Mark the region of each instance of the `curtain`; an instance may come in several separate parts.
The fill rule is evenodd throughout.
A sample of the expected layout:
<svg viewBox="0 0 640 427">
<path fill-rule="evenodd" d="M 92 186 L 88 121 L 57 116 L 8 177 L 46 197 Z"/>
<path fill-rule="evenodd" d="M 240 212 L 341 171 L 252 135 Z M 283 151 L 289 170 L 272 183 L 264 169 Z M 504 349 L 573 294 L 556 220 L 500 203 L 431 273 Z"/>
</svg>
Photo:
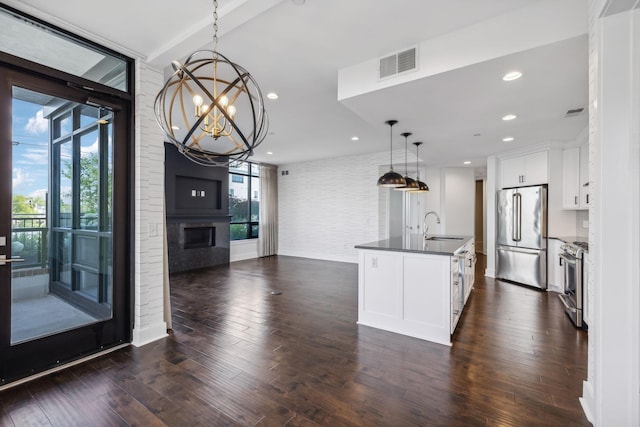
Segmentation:
<svg viewBox="0 0 640 427">
<path fill-rule="evenodd" d="M 277 167 L 265 164 L 260 164 L 260 193 L 259 216 L 259 232 L 258 253 L 260 257 L 265 257 L 277 254 L 278 234 L 278 208 L 277 185 Z"/>
</svg>

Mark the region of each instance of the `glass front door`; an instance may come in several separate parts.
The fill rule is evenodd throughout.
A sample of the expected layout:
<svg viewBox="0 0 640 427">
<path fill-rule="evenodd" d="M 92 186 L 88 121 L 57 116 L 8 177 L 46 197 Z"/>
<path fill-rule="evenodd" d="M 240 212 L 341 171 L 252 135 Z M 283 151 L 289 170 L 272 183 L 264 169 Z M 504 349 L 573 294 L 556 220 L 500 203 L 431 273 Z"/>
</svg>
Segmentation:
<svg viewBox="0 0 640 427">
<path fill-rule="evenodd" d="M 126 254 L 126 176 L 116 176 L 117 169 L 126 175 L 126 154 L 119 157 L 124 166 L 116 167 L 116 152 L 126 153 L 126 134 L 122 111 L 110 101 L 108 108 L 97 103 L 94 97 L 89 104 L 81 93 L 61 84 L 0 69 L 3 84 L 0 100 L 7 109 L 0 118 L 2 137 L 0 141 L 0 178 L 4 184 L 0 188 L 0 384 L 129 340 L 126 258 L 124 254 L 114 257 L 116 245 Z M 113 200 L 117 184 L 124 189 L 122 201 Z M 118 217 L 122 221 L 119 227 L 113 227 Z"/>
</svg>

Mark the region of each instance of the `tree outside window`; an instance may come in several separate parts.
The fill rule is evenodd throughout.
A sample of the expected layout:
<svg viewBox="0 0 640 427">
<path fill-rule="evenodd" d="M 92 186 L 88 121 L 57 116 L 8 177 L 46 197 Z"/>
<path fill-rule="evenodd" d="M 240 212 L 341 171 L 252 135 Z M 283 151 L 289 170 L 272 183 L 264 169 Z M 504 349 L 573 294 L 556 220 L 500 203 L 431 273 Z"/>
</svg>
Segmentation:
<svg viewBox="0 0 640 427">
<path fill-rule="evenodd" d="M 230 235 L 231 240 L 253 239 L 258 237 L 259 219 L 259 187 L 260 183 L 259 174 L 259 165 L 248 162 L 231 162 L 229 166 L 229 212 L 231 216 Z"/>
</svg>

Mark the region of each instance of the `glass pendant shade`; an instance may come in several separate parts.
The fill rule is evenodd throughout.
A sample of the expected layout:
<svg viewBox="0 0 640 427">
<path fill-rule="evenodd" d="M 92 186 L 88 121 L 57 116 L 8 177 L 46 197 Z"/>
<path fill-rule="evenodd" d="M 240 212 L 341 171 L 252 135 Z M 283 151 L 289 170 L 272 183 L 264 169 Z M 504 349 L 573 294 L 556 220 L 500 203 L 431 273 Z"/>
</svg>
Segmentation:
<svg viewBox="0 0 640 427">
<path fill-rule="evenodd" d="M 417 188 L 411 191 L 413 192 L 420 193 L 424 193 L 429 191 L 429 189 L 428 185 L 420 180 L 418 164 L 418 160 L 419 158 L 418 154 L 419 150 L 419 146 L 422 145 L 422 142 L 415 142 L 412 144 L 416 146 L 416 163 L 417 177 L 415 181 L 417 184 L 418 188 Z"/>
<path fill-rule="evenodd" d="M 392 128 L 397 122 L 397 120 L 389 120 L 385 122 L 390 128 L 390 170 L 378 179 L 377 184 L 380 187 L 386 187 L 393 188 L 405 186 L 406 184 L 405 178 L 400 174 L 393 171 L 392 150 Z"/>
<path fill-rule="evenodd" d="M 404 178 L 405 182 L 405 185 L 401 187 L 396 187 L 395 190 L 407 192 L 411 192 L 419 190 L 419 186 L 417 182 L 408 176 L 408 166 L 407 155 L 408 149 L 407 138 L 412 134 L 409 132 L 405 132 L 401 134 L 405 139 L 405 174 Z"/>
</svg>

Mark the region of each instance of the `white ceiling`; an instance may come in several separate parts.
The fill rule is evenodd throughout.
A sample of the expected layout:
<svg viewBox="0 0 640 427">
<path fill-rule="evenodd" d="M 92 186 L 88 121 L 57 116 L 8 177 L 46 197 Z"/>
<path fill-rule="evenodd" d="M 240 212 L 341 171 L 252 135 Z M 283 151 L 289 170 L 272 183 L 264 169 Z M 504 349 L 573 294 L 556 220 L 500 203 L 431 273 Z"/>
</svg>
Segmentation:
<svg viewBox="0 0 640 427">
<path fill-rule="evenodd" d="M 487 155 L 544 143 L 565 143 L 573 141 L 588 123 L 586 111 L 578 117 L 564 118 L 566 110 L 587 106 L 587 35 L 548 42 L 547 27 L 540 25 L 539 33 L 527 33 L 526 39 L 541 38 L 539 46 L 532 40 L 526 40 L 532 48 L 468 65 L 399 85 L 338 101 L 338 71 L 424 41 L 485 23 L 500 22 L 500 17 L 527 12 L 527 8 L 547 3 L 579 5 L 573 16 L 586 17 L 587 2 L 572 0 L 308 0 L 301 6 L 294 5 L 291 0 L 219 0 L 220 52 L 250 71 L 264 92 L 275 91 L 281 96 L 277 101 L 266 101 L 270 121 L 270 134 L 256 152 L 254 160 L 280 164 L 388 150 L 389 136 L 384 120 L 396 119 L 394 146 L 402 149 L 404 140 L 397 135 L 407 130 L 414 133 L 410 140 L 425 141 L 421 155 L 429 165 L 462 165 L 463 159 L 472 161 L 471 167 L 483 167 Z M 9 5 L 133 56 L 142 56 L 160 69 L 202 47 L 212 48 L 212 1 L 192 0 L 186 2 L 111 0 L 97 9 L 96 3 L 83 0 L 7 0 Z M 522 79 L 506 85 L 499 77 L 514 67 L 525 73 Z M 519 119 L 506 123 L 499 119 L 508 112 L 517 112 Z M 550 13 L 549 21 L 562 28 L 561 14 Z M 506 145 L 500 139 L 508 134 L 515 136 L 517 141 Z M 470 52 L 482 48 L 469 43 Z M 484 31 L 501 31 L 484 25 Z M 361 139 L 357 143 L 350 140 L 355 134 Z"/>
</svg>

